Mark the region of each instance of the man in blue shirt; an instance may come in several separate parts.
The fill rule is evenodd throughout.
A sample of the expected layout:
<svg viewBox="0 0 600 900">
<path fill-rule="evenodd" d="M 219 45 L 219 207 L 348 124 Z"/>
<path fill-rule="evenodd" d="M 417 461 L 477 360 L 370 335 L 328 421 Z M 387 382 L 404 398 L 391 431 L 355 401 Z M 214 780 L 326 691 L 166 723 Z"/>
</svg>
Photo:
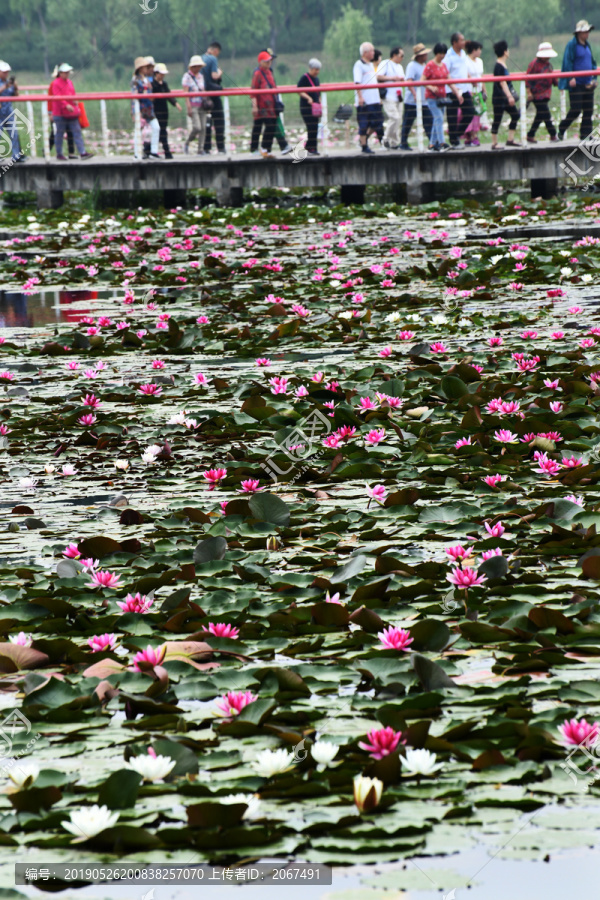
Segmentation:
<svg viewBox="0 0 600 900">
<path fill-rule="evenodd" d="M 204 151 L 210 154 L 213 128 L 215 133 L 215 139 L 218 153 L 225 153 L 224 130 L 224 118 L 222 96 L 212 96 L 213 107 L 210 113 L 210 118 L 207 124 Z M 205 81 L 206 91 L 218 91 L 222 89 L 222 72 L 218 64 L 218 57 L 222 48 L 218 41 L 212 41 L 202 58 L 206 65 L 202 73 Z"/>
<path fill-rule="evenodd" d="M 460 147 L 459 138 L 463 137 L 475 114 L 474 104 L 472 98 L 472 84 L 466 80 L 464 83 L 446 85 L 446 97 L 452 101 L 447 110 L 447 116 L 450 147 Z M 443 61 L 448 70 L 450 79 L 469 78 L 467 57 L 464 49 L 466 41 L 463 34 L 458 32 L 451 35 L 451 47 L 447 52 Z M 458 109 L 462 110 L 460 125 L 458 123 Z"/>
<path fill-rule="evenodd" d="M 567 115 L 560 123 L 558 127 L 558 138 L 562 140 L 568 127 L 581 115 L 580 138 L 582 140 L 589 136 L 593 130 L 592 119 L 594 103 L 594 92 L 597 81 L 596 76 L 587 75 L 559 79 L 558 86 L 561 91 L 568 87 L 569 93 L 570 107 Z M 563 59 L 562 72 L 575 71 L 589 71 L 597 68 L 588 40 L 589 34 L 594 27 L 585 20 L 580 20 L 577 24 L 573 37 L 566 46 Z"/>
</svg>

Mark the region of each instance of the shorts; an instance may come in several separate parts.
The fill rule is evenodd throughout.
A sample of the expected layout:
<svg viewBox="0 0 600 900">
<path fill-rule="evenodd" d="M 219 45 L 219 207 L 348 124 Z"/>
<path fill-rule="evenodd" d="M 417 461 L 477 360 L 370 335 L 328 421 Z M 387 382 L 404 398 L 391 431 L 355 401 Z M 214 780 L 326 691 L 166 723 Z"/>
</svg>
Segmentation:
<svg viewBox="0 0 600 900">
<path fill-rule="evenodd" d="M 360 136 L 366 136 L 369 129 L 373 132 L 380 133 L 383 129 L 383 112 L 381 103 L 376 103 L 372 104 L 367 104 L 357 107 L 357 116 Z"/>
</svg>

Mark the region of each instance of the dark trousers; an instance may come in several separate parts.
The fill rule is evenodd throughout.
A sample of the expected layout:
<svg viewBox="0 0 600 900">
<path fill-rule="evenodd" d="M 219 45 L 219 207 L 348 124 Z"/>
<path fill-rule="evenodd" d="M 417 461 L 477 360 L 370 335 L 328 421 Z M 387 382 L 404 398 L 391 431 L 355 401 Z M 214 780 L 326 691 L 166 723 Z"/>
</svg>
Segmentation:
<svg viewBox="0 0 600 900">
<path fill-rule="evenodd" d="M 168 137 L 168 116 L 165 118 L 157 115 L 160 127 L 159 141 L 163 148 L 165 154 L 165 158 L 172 158 L 172 153 L 169 146 Z M 148 146 L 148 153 L 150 148 Z"/>
<path fill-rule="evenodd" d="M 68 154 L 71 156 L 75 155 L 75 147 L 73 137 L 71 130 L 67 126 L 66 136 L 67 134 L 68 150 Z M 55 144 L 55 136 L 54 129 L 52 126 L 50 129 L 49 142 L 49 146 L 50 152 Z"/>
<path fill-rule="evenodd" d="M 553 123 L 551 113 L 549 109 L 549 99 L 538 100 L 534 98 L 533 102 L 536 110 L 536 114 L 528 132 L 528 137 L 534 138 L 538 128 L 541 124 L 545 124 L 550 137 L 556 137 L 556 129 Z"/>
<path fill-rule="evenodd" d="M 402 124 L 401 139 L 401 146 L 406 146 L 408 141 L 408 137 L 411 129 L 416 119 L 417 113 L 417 109 L 416 104 L 405 104 Z M 430 138 L 433 121 L 431 113 L 427 107 L 423 103 L 422 112 L 423 124 L 427 137 Z"/>
<path fill-rule="evenodd" d="M 510 116 L 510 121 L 508 126 L 510 130 L 514 130 L 520 118 L 520 112 L 516 103 L 512 106 L 505 100 L 498 102 L 493 102 L 493 121 L 491 131 L 491 135 L 497 135 L 500 127 L 501 121 L 505 112 Z"/>
<path fill-rule="evenodd" d="M 210 116 L 207 120 L 206 127 L 206 134 L 204 146 L 204 150 L 208 153 L 211 149 L 212 135 L 213 129 L 215 134 L 215 141 L 218 152 L 225 153 L 225 141 L 224 137 L 225 129 L 225 124 L 222 100 L 221 96 L 212 96 L 213 108 L 210 112 Z"/>
<path fill-rule="evenodd" d="M 461 105 L 454 94 L 449 95 L 452 102 L 447 108 L 448 131 L 450 144 L 454 146 L 458 144 L 459 138 L 463 137 L 475 114 L 475 110 L 471 93 L 466 91 L 463 95 L 463 101 Z M 458 110 L 461 109 L 461 120 L 458 125 Z"/>
<path fill-rule="evenodd" d="M 264 125 L 264 131 L 262 135 L 262 149 L 270 153 L 272 148 L 275 132 L 275 127 L 276 121 L 275 117 L 263 117 L 254 119 L 253 127 L 251 137 L 251 141 L 250 152 L 254 152 L 258 149 L 262 130 Z"/>
<path fill-rule="evenodd" d="M 577 119 L 580 113 L 582 117 L 580 127 L 580 140 L 586 137 L 593 131 L 592 119 L 594 100 L 594 90 L 579 85 L 574 88 L 569 88 L 569 95 L 570 105 L 568 113 L 564 120 L 560 122 L 558 130 L 562 133 Z"/>
<path fill-rule="evenodd" d="M 317 140 L 319 117 L 302 113 L 302 117 L 307 129 L 307 133 L 306 150 L 309 152 L 317 152 Z"/>
</svg>

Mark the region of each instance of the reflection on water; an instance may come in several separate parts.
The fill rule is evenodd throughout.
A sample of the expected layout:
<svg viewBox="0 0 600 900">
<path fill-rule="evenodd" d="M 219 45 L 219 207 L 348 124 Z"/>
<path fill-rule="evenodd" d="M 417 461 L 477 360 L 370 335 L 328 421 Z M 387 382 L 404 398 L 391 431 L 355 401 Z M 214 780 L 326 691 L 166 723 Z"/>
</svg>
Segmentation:
<svg viewBox="0 0 600 900">
<path fill-rule="evenodd" d="M 99 299 L 100 295 L 108 296 L 108 292 L 102 292 L 87 290 L 61 290 L 45 291 L 32 295 L 27 295 L 21 292 L 0 290 L 0 328 L 21 327 L 32 327 L 61 322 L 77 322 L 91 313 L 89 302 Z"/>
</svg>

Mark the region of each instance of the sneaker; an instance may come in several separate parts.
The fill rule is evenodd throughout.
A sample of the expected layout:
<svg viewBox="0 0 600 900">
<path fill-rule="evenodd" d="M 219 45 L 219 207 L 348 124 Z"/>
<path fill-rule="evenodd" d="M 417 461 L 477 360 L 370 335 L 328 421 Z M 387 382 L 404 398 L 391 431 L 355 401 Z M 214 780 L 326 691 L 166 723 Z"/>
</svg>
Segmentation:
<svg viewBox="0 0 600 900">
<path fill-rule="evenodd" d="M 527 143 L 533 144 L 537 144 L 539 142 L 533 137 L 527 136 Z"/>
<path fill-rule="evenodd" d="M 558 135 L 555 135 L 550 137 L 550 141 L 553 142 L 558 142 L 560 139 Z"/>
<path fill-rule="evenodd" d="M 92 158 L 95 154 L 91 152 L 86 152 L 83 154 L 81 154 L 80 158 L 83 159 L 88 159 Z"/>
<path fill-rule="evenodd" d="M 59 161 L 67 161 L 67 158 L 63 155 L 57 155 L 56 158 Z"/>
<path fill-rule="evenodd" d="M 307 151 L 308 155 L 311 156 L 320 156 L 320 153 L 317 151 Z"/>
<path fill-rule="evenodd" d="M 375 155 L 374 151 L 369 147 L 367 145 L 363 147 L 361 152 L 366 154 Z"/>
<path fill-rule="evenodd" d="M 260 157 L 262 156 L 262 152 L 258 149 L 254 151 L 250 151 L 250 155 L 253 157 Z"/>
<path fill-rule="evenodd" d="M 281 151 L 281 156 L 286 155 L 292 152 L 293 148 L 291 145 L 287 144 L 286 145 Z"/>
<path fill-rule="evenodd" d="M 557 134 L 557 137 L 558 141 L 563 141 L 565 136 L 565 134 L 564 132 L 559 130 Z"/>
<path fill-rule="evenodd" d="M 262 158 L 267 159 L 273 159 L 275 158 L 273 154 L 263 149 L 263 150 L 260 151 Z"/>
<path fill-rule="evenodd" d="M 69 154 L 68 159 L 73 160 L 75 160 L 79 158 L 77 154 Z"/>
<path fill-rule="evenodd" d="M 439 152 L 439 145 L 429 145 L 427 149 L 430 152 Z"/>
<path fill-rule="evenodd" d="M 477 147 L 481 145 L 479 140 L 478 139 L 474 139 L 470 142 L 470 146 L 474 146 Z"/>
<path fill-rule="evenodd" d="M 506 146 L 509 147 L 522 147 L 522 144 L 513 140 L 514 141 L 506 141 Z"/>
<path fill-rule="evenodd" d="M 409 145 L 405 144 L 400 144 L 398 149 L 405 151 L 412 152 L 412 148 Z"/>
<path fill-rule="evenodd" d="M 22 155 L 17 157 L 13 160 L 14 164 L 20 164 L 25 163 L 28 157 L 24 155 Z"/>
</svg>

